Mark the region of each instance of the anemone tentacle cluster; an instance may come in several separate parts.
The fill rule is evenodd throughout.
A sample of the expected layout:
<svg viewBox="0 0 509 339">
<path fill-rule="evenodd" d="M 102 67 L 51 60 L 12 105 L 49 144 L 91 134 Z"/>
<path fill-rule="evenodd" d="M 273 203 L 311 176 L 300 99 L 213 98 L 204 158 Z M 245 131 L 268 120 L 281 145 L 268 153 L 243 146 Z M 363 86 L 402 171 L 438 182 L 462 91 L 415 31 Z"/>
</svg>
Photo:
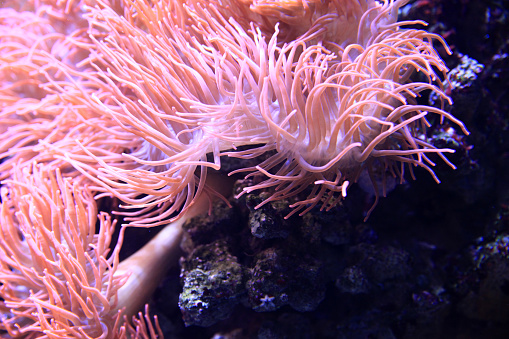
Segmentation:
<svg viewBox="0 0 509 339">
<path fill-rule="evenodd" d="M 94 183 L 93 190 L 120 198 L 127 208 L 142 209 L 132 215 L 132 225 L 159 225 L 179 217 L 205 188 L 207 170 L 220 169 L 222 156 L 250 158 L 275 150 L 276 154 L 248 171 L 266 177 L 260 184 L 246 188 L 245 192 L 272 187 L 276 190 L 266 202 L 292 197 L 312 186 L 308 198 L 294 203 L 294 212 L 305 213 L 318 204 L 331 209 L 345 195 L 348 184 L 358 179 L 359 173 L 377 161 L 393 175 L 403 177 L 402 163 L 424 167 L 433 174 L 427 153 L 448 153 L 449 149 L 437 149 L 425 140 L 426 114 L 431 113 L 441 115 L 465 129 L 460 122 L 442 109 L 417 104 L 415 99 L 422 91 L 431 90 L 444 102 L 449 101 L 440 79 L 447 68 L 433 47 L 434 39 L 445 45 L 441 38 L 422 30 L 400 29 L 406 22 L 397 22 L 397 9 L 408 1 L 363 1 L 291 2 L 282 4 L 275 2 L 184 2 L 163 1 L 154 3 L 127 0 L 117 3 L 102 1 L 80 3 L 81 16 L 88 22 L 87 37 L 75 33 L 66 54 L 82 55 L 85 48 L 90 52 L 73 65 L 53 51 L 36 50 L 50 65 L 31 72 L 41 78 L 39 87 L 48 93 L 32 103 L 17 102 L 14 113 L 5 108 L 3 116 L 17 115 L 2 146 L 4 157 L 13 155 L 1 168 L 5 174 L 10 162 L 25 160 L 51 161 L 78 171 Z M 424 74 L 428 81 L 414 83 L 409 77 L 416 72 Z M 30 123 L 19 124 L 20 120 L 26 120 L 27 110 L 38 113 Z M 237 151 L 238 146 L 253 145 L 248 151 Z M 34 132 L 36 123 L 45 127 Z M 49 108 L 50 116 L 40 123 Z M 207 161 L 207 154 L 212 154 L 213 161 Z"/>
<path fill-rule="evenodd" d="M 122 0 L 2 1 L 0 17 L 0 177 L 3 181 L 0 294 L 3 318 L 1 328 L 13 336 L 32 332 L 83 333 L 93 337 L 102 330 L 80 324 L 74 311 L 77 301 L 104 308 L 110 334 L 118 320 L 112 304 L 117 290 L 111 288 L 116 258 L 98 248 L 97 239 L 107 238 L 113 224 L 107 215 L 99 217 L 101 226 L 95 236 L 94 197 L 115 197 L 121 200 L 125 219 L 133 226 L 164 225 L 185 215 L 204 193 L 216 193 L 207 178 L 212 171 L 220 170 L 225 157 L 249 159 L 268 154 L 258 165 L 237 170 L 261 178 L 240 194 L 268 188 L 272 194 L 262 203 L 292 198 L 293 213 L 305 214 L 318 205 L 330 210 L 346 195 L 348 186 L 367 171 L 378 193 L 375 176 L 403 178 L 406 168 L 423 167 L 436 179 L 429 154 L 433 152 L 453 167 L 443 155 L 453 150 L 436 148 L 426 139 L 428 113 L 447 119 L 468 134 L 462 123 L 443 109 L 449 99 L 441 83 L 448 69 L 432 45 L 437 42 L 449 50 L 440 36 L 404 26 L 423 22 L 397 22 L 397 12 L 408 0 L 376 0 L 276 1 L 268 0 L 156 1 Z M 81 292 L 66 286 L 61 277 L 79 275 L 90 277 L 95 288 L 80 284 Z M 68 216 L 56 216 L 72 204 L 91 207 L 77 224 Z M 33 258 L 12 259 L 18 254 L 6 237 L 17 238 L 20 247 L 33 246 Z M 419 104 L 418 97 L 425 91 L 432 91 L 442 104 L 441 108 Z M 51 218 L 40 210 L 43 197 L 51 197 Z M 54 270 L 58 262 L 65 269 L 46 279 L 44 265 Z M 102 309 L 94 309 L 85 315 L 87 319 L 102 319 Z M 51 319 L 55 304 L 66 316 Z M 82 248 L 72 247 L 71 239 L 82 241 Z M 34 266 L 34 272 L 24 271 L 23 264 Z M 41 292 L 30 294 L 35 283 Z M 419 72 L 421 81 L 411 80 Z"/>
<path fill-rule="evenodd" d="M 54 173 L 46 171 L 44 167 L 35 164 L 17 171 L 12 178 L 4 182 L 6 186 L 1 188 L 0 279 L 2 286 L 1 296 L 2 326 L 12 338 L 50 330 L 56 333 L 68 333 L 78 337 L 85 333 L 92 337 L 98 337 L 105 332 L 111 331 L 121 315 L 115 309 L 117 291 L 127 277 L 114 275 L 118 261 L 118 248 L 110 258 L 106 259 L 115 224 L 109 215 L 102 213 L 98 216 L 95 202 L 89 191 L 72 184 L 70 178 L 64 179 L 58 170 Z M 96 235 L 96 221 L 99 225 L 99 231 Z M 24 323 L 30 323 L 28 327 L 19 327 Z"/>
<path fill-rule="evenodd" d="M 75 81 L 65 100 L 78 107 L 83 121 L 91 121 L 90 114 L 115 139 L 100 147 L 81 144 L 81 152 L 58 150 L 63 158 L 95 183 L 97 191 L 120 198 L 127 208 L 142 209 L 129 214 L 133 225 L 158 225 L 179 217 L 204 190 L 207 171 L 220 169 L 222 157 L 252 158 L 271 151 L 277 153 L 255 167 L 242 170 L 266 178 L 260 184 L 245 188 L 245 193 L 273 187 L 275 191 L 265 202 L 294 197 L 311 187 L 308 198 L 293 203 L 294 211 L 303 214 L 318 204 L 328 208 L 333 208 L 364 169 L 371 173 L 374 162 L 385 173 L 403 178 L 404 165 L 425 167 L 434 177 L 428 153 L 436 153 L 446 161 L 444 154 L 453 150 L 436 148 L 426 141 L 427 114 L 432 113 L 448 119 L 467 132 L 461 122 L 442 109 L 417 104 L 416 98 L 424 91 L 434 91 L 443 103 L 451 101 L 444 92 L 441 80 L 447 69 L 432 45 L 435 40 L 446 46 L 440 37 L 422 30 L 402 29 L 406 22 L 397 22 L 397 9 L 408 1 L 377 1 L 275 2 L 158 2 L 154 4 L 125 0 L 123 11 L 115 8 L 100 0 L 96 6 L 87 8 L 90 37 L 94 48 L 84 63 L 90 70 L 82 81 Z M 426 82 L 414 82 L 409 78 L 416 72 L 423 74 Z M 252 145 L 248 151 L 237 151 L 238 146 Z M 69 69 L 68 76 L 82 76 Z M 206 154 L 212 154 L 213 161 L 207 161 Z"/>
</svg>

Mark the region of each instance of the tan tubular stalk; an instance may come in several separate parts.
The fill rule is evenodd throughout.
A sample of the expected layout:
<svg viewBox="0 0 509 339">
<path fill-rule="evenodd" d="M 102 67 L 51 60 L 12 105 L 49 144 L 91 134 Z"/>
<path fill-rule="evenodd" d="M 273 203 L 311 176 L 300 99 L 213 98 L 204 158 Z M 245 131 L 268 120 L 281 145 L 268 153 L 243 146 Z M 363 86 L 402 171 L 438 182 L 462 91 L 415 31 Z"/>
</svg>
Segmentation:
<svg viewBox="0 0 509 339">
<path fill-rule="evenodd" d="M 170 268 L 177 263 L 180 255 L 180 243 L 183 235 L 182 226 L 185 222 L 198 215 L 208 212 L 211 203 L 214 197 L 206 194 L 201 194 L 185 214 L 177 220 L 169 224 L 163 229 L 152 239 L 139 250 L 123 261 L 119 264 L 115 274 L 119 275 L 129 273 L 131 274 L 127 281 L 118 291 L 118 297 L 117 310 L 124 309 L 123 314 L 129 318 L 137 313 L 149 299 L 162 279 Z M 224 197 L 227 197 L 232 194 L 233 180 L 223 175 L 212 173 L 207 173 L 207 186 L 213 189 Z"/>
</svg>

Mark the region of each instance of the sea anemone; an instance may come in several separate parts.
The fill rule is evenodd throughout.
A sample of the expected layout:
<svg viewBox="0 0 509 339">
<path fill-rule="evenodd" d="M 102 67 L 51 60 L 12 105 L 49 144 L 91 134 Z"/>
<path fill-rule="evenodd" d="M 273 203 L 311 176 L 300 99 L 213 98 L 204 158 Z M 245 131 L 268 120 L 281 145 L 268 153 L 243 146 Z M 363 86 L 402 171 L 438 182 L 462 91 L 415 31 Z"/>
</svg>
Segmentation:
<svg viewBox="0 0 509 339">
<path fill-rule="evenodd" d="M 62 149 L 61 156 L 96 184 L 94 190 L 121 198 L 127 208 L 136 208 L 135 212 L 125 212 L 132 225 L 159 225 L 179 217 L 204 190 L 208 170 L 221 168 L 222 157 L 253 158 L 266 154 L 273 154 L 258 165 L 233 172 L 247 171 L 266 180 L 244 189 L 244 193 L 272 188 L 272 195 L 259 206 L 270 201 L 293 198 L 293 213 L 305 213 L 318 204 L 327 209 L 334 207 L 346 193 L 349 183 L 355 182 L 363 171 L 367 171 L 376 187 L 376 174 L 384 179 L 387 174 L 403 179 L 405 165 L 424 167 L 438 181 L 431 168 L 434 164 L 427 154 L 436 153 L 450 165 L 443 154 L 454 150 L 437 148 L 427 141 L 426 129 L 429 125 L 425 115 L 432 113 L 448 119 L 468 133 L 462 123 L 443 110 L 444 103 L 451 101 L 444 92 L 441 79 L 448 70 L 433 46 L 434 40 L 448 48 L 440 37 L 422 30 L 402 29 L 407 22 L 396 22 L 396 10 L 408 1 L 326 1 L 327 14 L 309 16 L 309 29 L 291 40 L 280 38 L 280 23 L 276 23 L 271 34 L 265 22 L 245 21 L 246 4 L 242 2 L 161 2 L 153 4 L 125 0 L 122 10 L 114 10 L 102 0 L 86 14 L 90 24 L 90 38 L 95 46 L 86 62 L 92 71 L 80 75 L 68 67 L 63 69 L 70 77 L 81 77 L 82 81 L 73 81 L 69 96 L 64 92 L 60 96 L 88 115 L 94 114 L 118 145 L 131 145 L 117 155 L 84 145 L 79 155 Z M 250 8 L 262 18 L 264 13 L 277 22 L 288 7 L 271 4 L 269 13 L 254 2 Z M 433 91 L 443 104 L 439 108 L 419 104 L 416 100 L 423 91 Z M 352 20 L 356 22 L 355 29 L 340 41 L 333 33 Z M 298 2 L 307 12 L 319 4 Z M 420 73 L 424 81 L 411 81 L 413 73 Z M 251 146 L 246 150 L 239 151 L 238 146 Z M 307 198 L 297 198 L 307 192 Z"/>
<path fill-rule="evenodd" d="M 104 213 L 97 215 L 96 204 L 90 192 L 71 183 L 70 179 L 64 179 L 58 170 L 54 173 L 35 165 L 18 170 L 12 178 L 4 182 L 1 192 L 0 272 L 2 321 L 0 326 L 12 337 L 25 336 L 32 332 L 38 333 L 49 332 L 48 337 L 66 334 L 76 337 L 84 336 L 99 337 L 101 333 L 111 333 L 120 313 L 115 311 L 117 291 L 127 277 L 114 275 L 118 261 L 118 249 L 108 258 L 110 240 L 116 224 Z M 96 234 L 96 221 L 99 225 L 99 230 Z"/>
<path fill-rule="evenodd" d="M 39 140 L 45 140 L 46 143 L 70 147 L 74 152 L 79 152 L 78 146 L 72 149 L 76 139 L 81 140 L 81 136 L 91 133 L 90 129 L 85 126 L 78 127 L 82 115 L 78 116 L 59 98 L 59 94 L 47 85 L 65 83 L 65 78 L 59 67 L 70 64 L 77 71 L 83 70 L 77 65 L 87 54 L 86 24 L 75 7 L 67 6 L 63 1 L 35 5 L 33 1 L 3 1 L 0 10 L 0 131 L 2 135 L 0 142 L 0 158 L 4 160 L 0 165 L 0 179 L 8 178 L 13 165 L 23 163 L 30 167 L 32 161 L 51 162 L 63 172 L 73 171 L 69 165 L 58 161 L 42 148 L 38 146 Z M 74 24 L 67 24 L 68 19 Z"/>
<path fill-rule="evenodd" d="M 11 179 L 4 181 L 1 189 L 0 220 L 0 335 L 4 338 L 24 338 L 28 337 L 47 338 L 149 338 L 163 337 L 156 318 L 155 326 L 148 316 L 148 305 L 144 315 L 135 316 L 155 287 L 168 266 L 160 263 L 161 259 L 176 256 L 180 231 L 177 227 L 169 227 L 150 243 L 155 249 L 149 245 L 131 257 L 119 263 L 119 252 L 122 244 L 123 228 L 119 242 L 112 249 L 111 242 L 116 223 L 106 212 L 97 213 L 96 201 L 86 187 L 73 184 L 71 178 L 64 178 L 60 171 L 34 163 L 30 166 L 18 168 Z M 163 237 L 172 238 L 173 242 L 156 242 Z M 143 265 L 139 263 L 139 256 L 144 258 Z"/>
</svg>

